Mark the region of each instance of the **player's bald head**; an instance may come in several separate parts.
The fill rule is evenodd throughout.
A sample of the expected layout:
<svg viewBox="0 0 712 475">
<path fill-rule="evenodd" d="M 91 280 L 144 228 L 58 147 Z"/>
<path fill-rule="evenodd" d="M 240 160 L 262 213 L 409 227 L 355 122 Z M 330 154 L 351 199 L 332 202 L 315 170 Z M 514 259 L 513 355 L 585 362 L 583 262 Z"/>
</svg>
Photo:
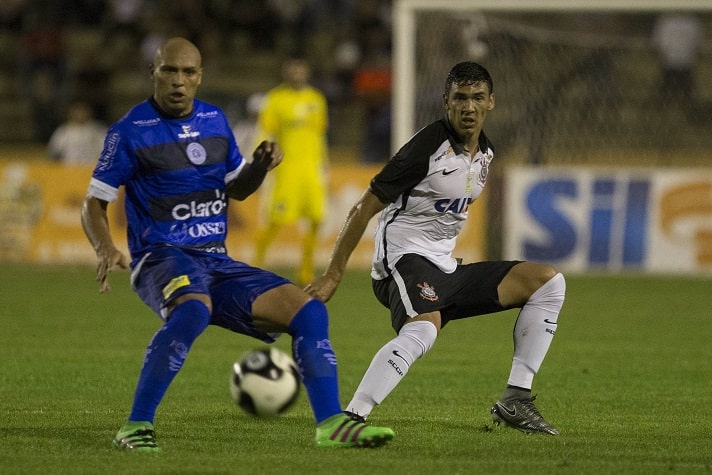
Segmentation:
<svg viewBox="0 0 712 475">
<path fill-rule="evenodd" d="M 153 63 L 150 67 L 152 80 L 154 84 L 154 99 L 159 108 L 168 115 L 175 117 L 182 117 L 191 113 L 193 109 L 193 101 L 202 79 L 201 55 L 197 47 L 185 38 L 175 37 L 167 40 L 157 49 Z"/>
<path fill-rule="evenodd" d="M 158 48 L 155 53 L 153 62 L 154 66 L 159 65 L 166 61 L 167 58 L 175 58 L 179 57 L 186 58 L 190 58 L 191 62 L 198 67 L 202 67 L 202 60 L 200 51 L 194 43 L 182 37 L 173 37 L 164 41 Z"/>
</svg>

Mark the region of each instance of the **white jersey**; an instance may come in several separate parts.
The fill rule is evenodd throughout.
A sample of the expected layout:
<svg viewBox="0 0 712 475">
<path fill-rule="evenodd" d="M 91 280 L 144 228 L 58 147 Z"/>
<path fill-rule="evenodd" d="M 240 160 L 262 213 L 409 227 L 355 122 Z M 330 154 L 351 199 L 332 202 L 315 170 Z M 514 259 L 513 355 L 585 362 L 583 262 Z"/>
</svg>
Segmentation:
<svg viewBox="0 0 712 475">
<path fill-rule="evenodd" d="M 449 273 L 454 271 L 457 264 L 452 255 L 458 236 L 468 215 L 469 206 L 479 196 L 485 185 L 489 167 L 494 155 L 492 145 L 482 132 L 479 138 L 479 152 L 472 158 L 452 130 L 446 119 L 441 119 L 422 129 L 409 140 L 371 181 L 371 191 L 383 202 L 389 203 L 379 216 L 375 236 L 375 247 L 371 275 L 375 279 L 380 280 L 389 276 L 397 261 L 405 254 L 415 254 L 425 257 L 444 272 Z"/>
</svg>

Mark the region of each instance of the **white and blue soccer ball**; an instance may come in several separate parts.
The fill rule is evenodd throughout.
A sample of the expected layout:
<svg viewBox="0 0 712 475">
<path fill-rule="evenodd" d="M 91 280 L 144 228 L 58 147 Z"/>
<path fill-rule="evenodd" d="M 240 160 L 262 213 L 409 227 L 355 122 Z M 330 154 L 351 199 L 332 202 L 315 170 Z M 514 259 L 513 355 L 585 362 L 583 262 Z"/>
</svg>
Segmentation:
<svg viewBox="0 0 712 475">
<path fill-rule="evenodd" d="M 251 351 L 233 364 L 233 369 L 230 381 L 230 389 L 232 397 L 236 404 L 249 414 L 260 417 L 267 417 L 276 416 L 283 413 L 295 403 L 298 397 L 301 385 L 299 370 L 292 358 L 284 352 L 276 348 L 266 348 Z"/>
</svg>

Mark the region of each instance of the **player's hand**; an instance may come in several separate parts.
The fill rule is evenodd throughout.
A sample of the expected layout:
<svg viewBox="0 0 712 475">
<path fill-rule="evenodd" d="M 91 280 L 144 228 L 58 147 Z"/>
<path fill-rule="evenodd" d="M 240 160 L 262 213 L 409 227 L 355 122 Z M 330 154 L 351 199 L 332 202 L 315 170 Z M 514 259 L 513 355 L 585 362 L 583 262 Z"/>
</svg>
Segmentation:
<svg viewBox="0 0 712 475">
<path fill-rule="evenodd" d="M 111 287 L 108 281 L 108 273 L 117 268 L 128 269 L 129 265 L 129 258 L 115 248 L 107 251 L 99 252 L 97 256 L 98 261 L 96 281 L 100 283 L 100 293 L 106 293 L 110 291 Z"/>
<path fill-rule="evenodd" d="M 304 288 L 304 291 L 313 297 L 323 302 L 327 302 L 334 294 L 339 284 L 339 280 L 326 275 L 322 275 L 314 280 Z"/>
<path fill-rule="evenodd" d="M 253 154 L 253 162 L 263 167 L 268 171 L 273 169 L 280 164 L 283 158 L 283 152 L 276 142 L 263 141 L 255 150 Z"/>
</svg>

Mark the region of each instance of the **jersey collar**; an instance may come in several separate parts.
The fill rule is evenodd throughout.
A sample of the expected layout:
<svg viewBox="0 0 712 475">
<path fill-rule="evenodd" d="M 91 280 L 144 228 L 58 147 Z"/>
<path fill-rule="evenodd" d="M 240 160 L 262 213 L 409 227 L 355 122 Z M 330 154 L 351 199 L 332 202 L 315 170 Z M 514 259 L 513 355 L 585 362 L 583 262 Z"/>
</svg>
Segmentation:
<svg viewBox="0 0 712 475">
<path fill-rule="evenodd" d="M 180 121 L 189 119 L 193 117 L 196 113 L 196 100 L 193 101 L 193 108 L 190 114 L 186 115 L 187 116 L 179 117 L 171 116 L 165 113 L 158 104 L 155 100 L 153 96 L 148 97 L 148 101 L 155 110 L 163 119 L 172 120 L 176 120 Z"/>
<path fill-rule="evenodd" d="M 458 136 L 454 131 L 448 119 L 444 117 L 443 121 L 447 131 L 448 139 L 453 148 L 454 152 L 458 155 L 466 153 L 465 145 L 463 141 L 460 140 Z M 478 138 L 479 151 L 486 154 L 489 147 L 489 141 L 482 129 Z"/>
</svg>

